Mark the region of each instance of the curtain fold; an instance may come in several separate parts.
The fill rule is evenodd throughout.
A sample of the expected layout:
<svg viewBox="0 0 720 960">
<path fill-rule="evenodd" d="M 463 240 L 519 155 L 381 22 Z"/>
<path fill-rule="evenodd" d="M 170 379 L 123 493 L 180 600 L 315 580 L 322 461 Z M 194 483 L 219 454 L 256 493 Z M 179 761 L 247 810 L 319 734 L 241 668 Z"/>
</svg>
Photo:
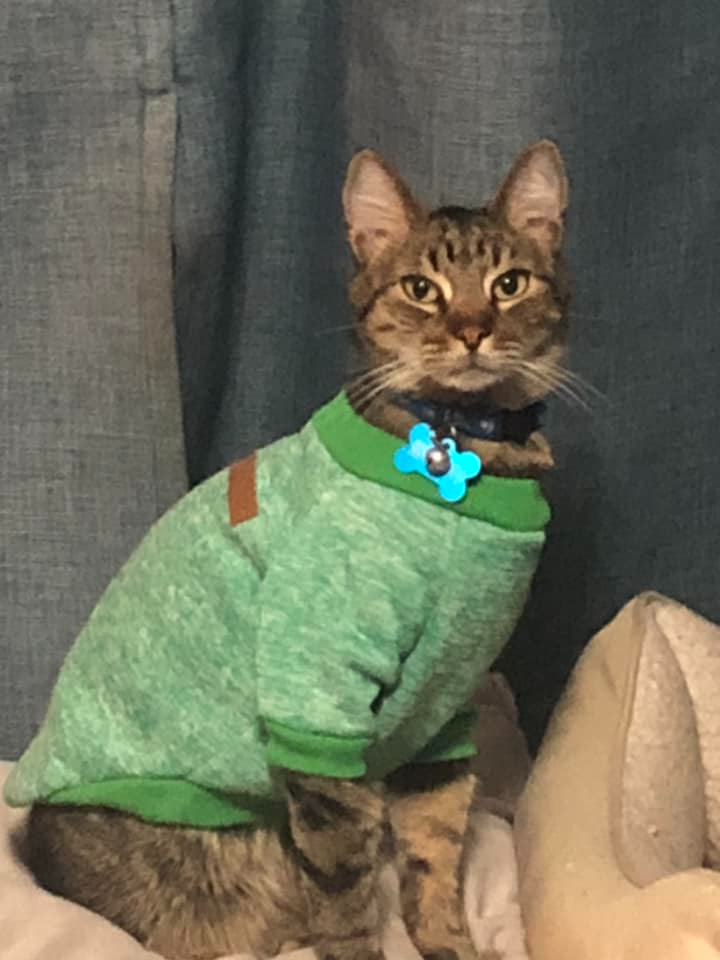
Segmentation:
<svg viewBox="0 0 720 960">
<path fill-rule="evenodd" d="M 41 3 L 4 4 L 0 13 L 0 475 L 0 758 L 16 757 L 36 729 L 63 656 L 105 586 L 150 525 L 187 488 L 172 309 L 171 182 L 175 148 L 175 103 L 168 40 L 172 36 L 169 5 L 158 0 L 148 5 L 126 0 L 110 5 L 94 0 L 75 5 L 47 0 Z"/>
</svg>

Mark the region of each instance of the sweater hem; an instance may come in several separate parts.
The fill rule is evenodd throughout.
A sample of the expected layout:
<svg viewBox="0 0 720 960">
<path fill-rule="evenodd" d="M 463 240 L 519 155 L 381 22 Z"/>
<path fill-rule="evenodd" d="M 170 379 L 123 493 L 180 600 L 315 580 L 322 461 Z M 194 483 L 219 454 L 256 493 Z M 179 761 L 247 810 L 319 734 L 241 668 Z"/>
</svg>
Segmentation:
<svg viewBox="0 0 720 960">
<path fill-rule="evenodd" d="M 54 792 L 40 802 L 53 805 L 98 806 L 125 812 L 151 823 L 182 826 L 203 829 L 220 829 L 230 827 L 272 825 L 282 821 L 284 817 L 284 806 L 272 798 L 262 799 L 221 792 L 181 779 L 137 777 L 125 777 L 95 782 L 64 788 Z"/>
</svg>

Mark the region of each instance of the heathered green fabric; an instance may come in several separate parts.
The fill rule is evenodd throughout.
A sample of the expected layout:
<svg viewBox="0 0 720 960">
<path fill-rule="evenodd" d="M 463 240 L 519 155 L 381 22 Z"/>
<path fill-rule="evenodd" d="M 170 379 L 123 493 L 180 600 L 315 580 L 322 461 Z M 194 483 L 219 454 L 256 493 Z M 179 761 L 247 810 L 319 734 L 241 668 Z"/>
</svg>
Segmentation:
<svg viewBox="0 0 720 960">
<path fill-rule="evenodd" d="M 548 508 L 530 481 L 491 480 L 505 504 L 502 527 L 480 519 L 496 499 L 476 495 L 477 516 L 383 485 L 374 460 L 401 444 L 357 418 L 341 395 L 301 431 L 257 453 L 258 517 L 231 528 L 227 503 L 228 471 L 223 471 L 190 492 L 156 524 L 109 587 L 65 660 L 42 728 L 14 770 L 5 789 L 9 803 L 22 806 L 39 799 L 72 803 L 99 802 L 152 820 L 208 827 L 250 822 L 279 800 L 270 772 L 273 765 L 332 776 L 380 776 L 410 760 L 468 755 L 468 745 L 457 716 L 512 632 L 524 604 L 544 538 L 542 529 L 528 529 L 528 502 L 536 501 L 533 525 L 542 527 Z M 358 443 L 366 453 L 368 480 L 356 455 Z M 521 530 L 511 530 L 514 500 Z M 353 450 L 343 449 L 343 435 L 352 438 Z"/>
</svg>

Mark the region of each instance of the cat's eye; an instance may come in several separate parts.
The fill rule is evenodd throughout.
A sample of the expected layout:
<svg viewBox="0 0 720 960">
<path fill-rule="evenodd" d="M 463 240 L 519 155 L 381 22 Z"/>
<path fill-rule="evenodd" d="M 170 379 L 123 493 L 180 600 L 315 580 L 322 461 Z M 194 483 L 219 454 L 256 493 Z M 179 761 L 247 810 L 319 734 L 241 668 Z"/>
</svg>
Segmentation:
<svg viewBox="0 0 720 960">
<path fill-rule="evenodd" d="M 433 304 L 437 302 L 441 295 L 439 287 L 432 281 L 421 275 L 410 275 L 403 278 L 401 282 L 403 290 L 410 299 L 416 302 L 424 304 Z"/>
<path fill-rule="evenodd" d="M 492 296 L 498 301 L 505 301 L 514 299 L 523 294 L 527 290 L 529 283 L 529 271 L 518 269 L 511 269 L 501 274 L 493 281 L 492 288 Z"/>
</svg>

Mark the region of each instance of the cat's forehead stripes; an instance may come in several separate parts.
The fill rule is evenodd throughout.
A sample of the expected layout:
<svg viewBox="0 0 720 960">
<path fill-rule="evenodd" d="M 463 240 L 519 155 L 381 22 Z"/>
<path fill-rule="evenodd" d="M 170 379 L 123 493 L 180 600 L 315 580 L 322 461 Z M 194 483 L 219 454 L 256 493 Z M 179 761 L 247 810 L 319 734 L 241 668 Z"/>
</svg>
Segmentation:
<svg viewBox="0 0 720 960">
<path fill-rule="evenodd" d="M 449 303 L 453 299 L 454 289 L 452 283 L 446 275 L 442 272 L 440 262 L 433 248 L 426 250 L 421 259 L 421 268 L 424 274 L 438 286 L 446 303 Z"/>
<path fill-rule="evenodd" d="M 454 264 L 466 267 L 477 255 L 477 245 L 473 243 L 476 234 L 480 228 L 478 221 L 478 212 L 459 208 L 443 208 L 431 214 L 428 235 L 428 257 L 435 270 Z"/>
<path fill-rule="evenodd" d="M 486 276 L 489 272 L 499 273 L 511 266 L 517 254 L 513 241 L 490 223 L 484 211 L 453 207 L 440 209 L 431 214 L 427 238 L 421 257 L 422 271 L 439 286 L 446 301 L 450 302 L 454 292 L 453 276 L 457 277 L 457 270 L 474 270 Z"/>
</svg>

